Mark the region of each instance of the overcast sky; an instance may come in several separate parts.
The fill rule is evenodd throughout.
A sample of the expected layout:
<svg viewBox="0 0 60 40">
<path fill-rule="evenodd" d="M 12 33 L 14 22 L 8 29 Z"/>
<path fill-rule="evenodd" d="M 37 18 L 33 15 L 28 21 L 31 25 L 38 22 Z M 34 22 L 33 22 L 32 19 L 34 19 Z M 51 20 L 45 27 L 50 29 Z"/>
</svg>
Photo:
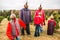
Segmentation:
<svg viewBox="0 0 60 40">
<path fill-rule="evenodd" d="M 28 0 L 29 9 L 37 9 L 38 8 L 41 3 L 43 8 L 44 9 L 60 9 L 60 0 Z M 14 9 L 19 10 L 23 8 L 23 6 L 26 2 L 26 0 L 0 0 L 0 10 L 4 9 L 11 10 L 9 9 Z"/>
</svg>

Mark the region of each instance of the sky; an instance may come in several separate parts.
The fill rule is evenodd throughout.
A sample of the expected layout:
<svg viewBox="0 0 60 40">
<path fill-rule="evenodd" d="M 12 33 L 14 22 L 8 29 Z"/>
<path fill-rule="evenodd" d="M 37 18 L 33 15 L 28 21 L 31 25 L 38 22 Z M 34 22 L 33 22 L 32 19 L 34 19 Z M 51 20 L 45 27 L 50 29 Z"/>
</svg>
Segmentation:
<svg viewBox="0 0 60 40">
<path fill-rule="evenodd" d="M 26 2 L 27 1 L 29 6 L 29 9 L 38 9 L 39 5 L 41 4 L 44 10 L 45 9 L 60 9 L 60 0 L 5 0 L 0 0 L 0 10 L 11 10 L 12 9 L 19 10 L 25 7 L 24 6 L 24 5 Z"/>
</svg>

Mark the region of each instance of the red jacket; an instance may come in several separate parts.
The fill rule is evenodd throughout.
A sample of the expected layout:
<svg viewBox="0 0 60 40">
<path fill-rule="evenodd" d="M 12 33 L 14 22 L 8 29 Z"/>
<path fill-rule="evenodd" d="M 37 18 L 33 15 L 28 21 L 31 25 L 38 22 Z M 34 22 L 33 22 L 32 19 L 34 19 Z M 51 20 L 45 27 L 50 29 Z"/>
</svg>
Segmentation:
<svg viewBox="0 0 60 40">
<path fill-rule="evenodd" d="M 11 35 L 12 31 L 12 27 L 10 23 L 10 21 L 7 26 L 7 30 L 6 34 L 10 40 L 12 40 L 14 37 Z M 26 26 L 24 22 L 20 19 L 18 21 L 21 27 L 24 27 L 22 28 L 26 29 Z"/>
<path fill-rule="evenodd" d="M 48 24 L 52 22 L 54 23 L 54 27 L 56 27 L 56 23 L 55 20 L 50 20 L 49 19 Z"/>
<path fill-rule="evenodd" d="M 45 15 L 43 10 L 37 10 L 34 17 L 34 22 L 35 24 L 42 24 L 43 25 L 43 22 L 45 22 Z M 40 15 L 40 17 L 36 17 Z M 41 15 L 40 14 L 41 14 Z"/>
<path fill-rule="evenodd" d="M 40 25 L 43 25 L 43 21 L 41 17 L 35 17 L 34 20 L 34 24 L 38 25 L 42 24 Z"/>
<path fill-rule="evenodd" d="M 35 14 L 35 16 L 38 16 L 40 11 L 41 15 L 42 14 L 41 16 L 43 20 L 44 23 L 45 21 L 45 15 L 44 10 L 37 10 Z"/>
</svg>

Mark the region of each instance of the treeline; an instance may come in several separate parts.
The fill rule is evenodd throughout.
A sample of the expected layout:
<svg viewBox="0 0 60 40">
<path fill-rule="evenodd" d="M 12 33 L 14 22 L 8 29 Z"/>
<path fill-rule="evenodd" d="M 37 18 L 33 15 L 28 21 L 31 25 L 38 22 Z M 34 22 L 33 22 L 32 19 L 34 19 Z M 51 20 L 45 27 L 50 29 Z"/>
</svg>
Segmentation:
<svg viewBox="0 0 60 40">
<path fill-rule="evenodd" d="M 45 16 L 46 20 L 52 15 L 53 15 L 55 20 L 56 20 L 57 24 L 57 28 L 56 29 L 60 28 L 59 27 L 58 23 L 60 20 L 60 11 L 52 10 L 53 11 L 49 10 L 50 11 L 46 10 L 45 11 Z M 11 10 L 0 10 L 0 22 L 5 18 L 7 18 L 9 21 L 10 19 Z M 21 11 L 17 10 L 13 10 L 16 15 L 17 18 L 19 18 L 19 12 Z M 32 15 L 32 20 L 33 22 L 35 11 L 37 10 L 31 10 L 31 15 L 32 13 L 31 17 Z"/>
</svg>

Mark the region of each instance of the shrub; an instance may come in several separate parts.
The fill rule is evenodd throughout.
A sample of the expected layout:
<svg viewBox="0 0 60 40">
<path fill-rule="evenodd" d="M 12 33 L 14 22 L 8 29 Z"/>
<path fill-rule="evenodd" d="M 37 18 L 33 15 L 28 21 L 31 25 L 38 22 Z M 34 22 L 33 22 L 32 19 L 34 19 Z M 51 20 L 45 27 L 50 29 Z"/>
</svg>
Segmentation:
<svg viewBox="0 0 60 40">
<path fill-rule="evenodd" d="M 4 18 L 3 16 L 0 16 L 0 24 L 1 22 Z"/>
<path fill-rule="evenodd" d="M 53 12 L 53 16 L 58 15 L 58 13 L 59 12 L 55 11 Z"/>
<path fill-rule="evenodd" d="M 7 20 L 9 21 L 10 20 L 10 16 L 7 16 Z"/>
<path fill-rule="evenodd" d="M 17 15 L 16 18 L 19 18 L 19 15 Z"/>
<path fill-rule="evenodd" d="M 0 16 L 4 16 L 6 19 L 8 15 L 9 16 L 11 14 L 10 10 L 2 10 L 4 11 L 0 11 Z"/>
<path fill-rule="evenodd" d="M 58 17 L 58 18 L 60 22 L 60 14 Z"/>
<path fill-rule="evenodd" d="M 47 20 L 49 18 L 46 14 L 45 19 Z"/>
<path fill-rule="evenodd" d="M 58 25 L 59 21 L 58 19 L 55 19 L 56 23 L 56 25 L 55 29 L 59 29 L 59 23 Z"/>
<path fill-rule="evenodd" d="M 59 23 L 58 25 L 60 17 L 60 16 L 58 12 L 59 11 L 54 11 L 53 14 L 54 18 L 56 22 L 56 26 L 55 29 L 59 29 Z"/>
</svg>

